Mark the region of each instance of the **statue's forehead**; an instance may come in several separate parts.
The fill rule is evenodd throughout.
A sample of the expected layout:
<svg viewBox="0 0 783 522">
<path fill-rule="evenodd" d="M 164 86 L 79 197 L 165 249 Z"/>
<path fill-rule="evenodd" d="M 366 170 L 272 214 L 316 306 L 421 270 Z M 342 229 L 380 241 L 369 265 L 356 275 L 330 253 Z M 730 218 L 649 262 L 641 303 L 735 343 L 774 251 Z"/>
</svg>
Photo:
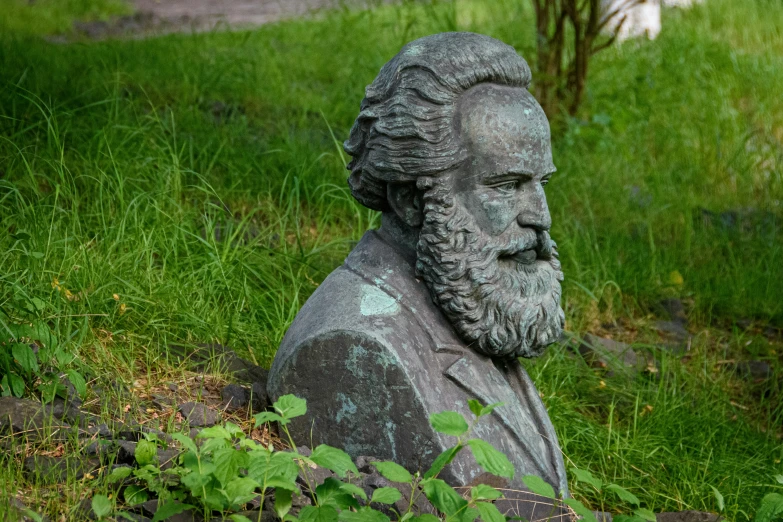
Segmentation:
<svg viewBox="0 0 783 522">
<path fill-rule="evenodd" d="M 462 142 L 473 160 L 487 164 L 487 168 L 520 170 L 533 174 L 549 173 L 555 170 L 552 160 L 549 125 L 543 110 L 527 89 L 498 86 L 488 84 L 476 87 L 465 94 L 458 105 L 459 130 Z"/>
</svg>

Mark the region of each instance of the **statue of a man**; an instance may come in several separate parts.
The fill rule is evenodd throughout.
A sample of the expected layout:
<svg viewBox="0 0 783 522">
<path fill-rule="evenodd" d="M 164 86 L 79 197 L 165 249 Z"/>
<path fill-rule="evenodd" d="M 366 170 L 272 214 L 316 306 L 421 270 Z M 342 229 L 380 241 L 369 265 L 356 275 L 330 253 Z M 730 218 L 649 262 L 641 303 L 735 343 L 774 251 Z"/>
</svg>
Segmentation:
<svg viewBox="0 0 783 522">
<path fill-rule="evenodd" d="M 349 184 L 353 195 L 363 205 L 382 212 L 381 228 L 367 232 L 342 266 L 331 273 L 302 308 L 282 342 L 271 369 L 268 391 L 273 399 L 290 392 L 308 400 L 308 419 L 292 426 L 299 441 L 331 444 L 354 456 L 365 455 L 393 460 L 414 471 L 426 468 L 440 452 L 455 444 L 455 439 L 432 430 L 429 415 L 450 409 L 470 416 L 467 399 L 505 403 L 477 425 L 475 434 L 508 455 L 516 470 L 515 486 L 523 474 L 539 475 L 560 492 L 567 493 L 566 475 L 556 435 L 537 391 L 517 357 L 535 357 L 561 336 L 565 320 L 560 304 L 562 275 L 555 245 L 548 233 L 551 223 L 544 188 L 554 170 L 548 120 L 527 89 L 532 76 L 527 64 L 510 46 L 486 36 L 469 33 L 443 33 L 410 42 L 385 66 L 369 87 L 344 150 L 351 156 Z M 482 471 L 465 451 L 440 475 L 454 485 L 470 484 Z"/>
</svg>

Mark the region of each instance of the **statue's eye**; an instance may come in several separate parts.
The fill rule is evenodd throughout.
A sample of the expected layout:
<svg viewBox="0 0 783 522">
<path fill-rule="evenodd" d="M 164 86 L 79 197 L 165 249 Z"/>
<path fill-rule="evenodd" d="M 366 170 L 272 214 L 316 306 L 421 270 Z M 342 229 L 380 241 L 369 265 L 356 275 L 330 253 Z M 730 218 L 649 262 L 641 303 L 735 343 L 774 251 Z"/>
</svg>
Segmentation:
<svg viewBox="0 0 783 522">
<path fill-rule="evenodd" d="M 519 181 L 511 181 L 493 186 L 498 190 L 505 193 L 511 193 L 515 192 L 519 185 Z"/>
</svg>

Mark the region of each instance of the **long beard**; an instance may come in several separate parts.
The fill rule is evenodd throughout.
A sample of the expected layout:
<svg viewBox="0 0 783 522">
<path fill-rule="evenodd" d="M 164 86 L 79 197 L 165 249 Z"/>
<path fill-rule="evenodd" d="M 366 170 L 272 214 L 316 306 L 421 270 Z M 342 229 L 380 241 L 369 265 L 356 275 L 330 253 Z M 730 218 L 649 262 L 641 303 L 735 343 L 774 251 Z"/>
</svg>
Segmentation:
<svg viewBox="0 0 783 522">
<path fill-rule="evenodd" d="M 540 355 L 546 347 L 559 339 L 564 327 L 564 314 L 560 306 L 562 273 L 556 250 L 547 233 L 519 228 L 494 238 L 480 232 L 469 214 L 444 193 L 432 197 L 436 189 L 425 207 L 425 218 L 417 247 L 417 272 L 425 281 L 435 301 L 464 341 L 478 351 L 492 357 L 534 357 Z M 518 263 L 510 257 L 535 245 L 539 254 L 537 260 L 527 263 Z"/>
</svg>

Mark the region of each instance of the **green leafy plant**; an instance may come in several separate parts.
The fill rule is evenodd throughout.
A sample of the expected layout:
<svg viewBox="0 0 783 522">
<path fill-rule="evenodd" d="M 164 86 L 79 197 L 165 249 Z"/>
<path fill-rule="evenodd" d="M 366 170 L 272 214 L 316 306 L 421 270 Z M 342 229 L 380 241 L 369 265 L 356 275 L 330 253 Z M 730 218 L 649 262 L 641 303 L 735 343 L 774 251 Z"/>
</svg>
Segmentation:
<svg viewBox="0 0 783 522">
<path fill-rule="evenodd" d="M 360 475 L 349 455 L 342 450 L 326 445 L 319 445 L 307 456 L 296 450 L 283 451 L 250 440 L 239 427 L 231 423 L 204 429 L 193 439 L 180 433 L 172 436 L 181 446 L 178 463 L 163 471 L 157 460 L 158 445 L 164 443 L 151 434 L 137 444 L 135 454 L 137 468 L 123 467 L 114 469 L 109 478 L 110 483 L 121 483 L 126 505 L 132 505 L 146 501 L 154 495 L 159 502 L 154 522 L 195 507 L 209 516 L 216 512 L 231 514 L 232 520 L 247 520 L 235 512 L 254 499 L 263 499 L 271 489 L 275 491 L 274 511 L 281 520 L 292 522 L 389 522 L 388 513 L 394 513 L 399 521 L 433 522 L 439 519 L 433 515 L 416 513 L 414 508 L 423 494 L 448 522 L 469 522 L 479 518 L 487 522 L 502 522 L 506 519 L 492 502 L 504 495 L 501 491 L 487 485 L 476 485 L 464 496 L 437 476 L 463 449 L 471 451 L 477 463 L 487 472 L 510 479 L 514 478 L 514 469 L 507 457 L 483 440 L 470 436 L 480 419 L 491 413 L 500 403 L 485 406 L 473 399 L 468 405 L 474 416 L 469 422 L 460 414 L 448 411 L 432 415 L 430 421 L 436 431 L 456 438 L 455 445 L 438 455 L 429 470 L 414 473 L 391 461 L 372 462 L 378 473 L 397 486 L 376 488 L 369 498 L 364 490 L 351 481 Z M 297 447 L 287 427 L 291 420 L 307 413 L 306 401 L 287 394 L 273 404 L 274 410 L 255 415 L 256 425 L 275 422 L 292 449 Z M 540 478 L 529 476 L 524 479 L 533 492 L 542 491 L 554 499 L 554 490 Z M 291 514 L 294 494 L 311 497 L 312 504 L 302 508 L 297 517 Z M 331 470 L 336 475 L 317 484 L 313 470 L 318 466 Z M 577 501 L 570 499 L 565 502 L 579 513 L 593 514 Z"/>
<path fill-rule="evenodd" d="M 13 308 L 0 308 L 0 396 L 12 396 L 21 397 L 29 392 L 38 392 L 44 402 L 51 402 L 56 396 L 65 397 L 66 393 L 65 378 L 71 383 L 78 394 L 82 397 L 86 394 L 87 386 L 79 360 L 60 343 L 57 336 L 44 319 L 43 314 L 46 304 L 40 299 L 19 295 L 14 302 Z"/>
</svg>

